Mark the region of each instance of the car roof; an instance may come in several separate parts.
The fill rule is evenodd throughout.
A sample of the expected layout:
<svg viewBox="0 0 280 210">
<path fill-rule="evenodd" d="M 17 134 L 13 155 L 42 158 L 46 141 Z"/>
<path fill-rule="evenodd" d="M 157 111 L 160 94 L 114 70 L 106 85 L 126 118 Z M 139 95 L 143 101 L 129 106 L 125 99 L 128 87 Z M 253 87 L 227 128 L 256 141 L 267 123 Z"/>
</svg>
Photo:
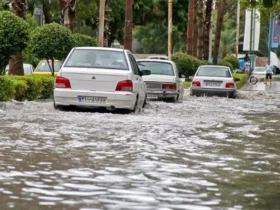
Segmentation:
<svg viewBox="0 0 280 210">
<path fill-rule="evenodd" d="M 198 67 L 207 67 L 208 68 L 209 67 L 222 68 L 226 67 L 229 68 L 228 66 L 218 65 L 202 65 Z"/>
<path fill-rule="evenodd" d="M 147 58 L 145 59 L 136 59 L 136 61 L 142 61 L 153 62 L 157 62 L 166 63 L 175 64 L 173 61 L 169 60 L 165 60 L 155 59 L 151 59 Z"/>
<path fill-rule="evenodd" d="M 90 49 L 94 50 L 92 49 L 97 50 L 112 51 L 121 52 L 128 51 L 128 50 L 117 48 L 102 47 L 76 47 L 73 49 L 86 49 L 90 50 Z"/>
</svg>

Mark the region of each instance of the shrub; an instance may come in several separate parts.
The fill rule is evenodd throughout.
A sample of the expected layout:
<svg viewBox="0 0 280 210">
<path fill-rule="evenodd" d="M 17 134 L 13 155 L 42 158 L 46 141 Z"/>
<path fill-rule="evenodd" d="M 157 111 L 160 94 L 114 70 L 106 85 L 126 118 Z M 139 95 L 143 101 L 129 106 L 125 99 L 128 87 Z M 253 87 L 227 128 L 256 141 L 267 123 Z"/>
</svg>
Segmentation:
<svg viewBox="0 0 280 210">
<path fill-rule="evenodd" d="M 240 64 L 238 58 L 237 58 L 234 56 L 228 56 L 224 58 L 223 59 L 223 60 L 229 62 L 233 67 L 233 69 L 239 69 L 240 68 Z"/>
<path fill-rule="evenodd" d="M 222 60 L 217 64 L 221 66 L 225 66 L 229 67 L 232 72 L 233 70 L 233 68 L 232 64 L 224 60 Z"/>
<path fill-rule="evenodd" d="M 179 71 L 179 74 L 182 74 L 186 76 L 186 77 L 193 76 L 195 73 L 198 67 L 202 65 L 207 65 L 211 64 L 209 62 L 204 60 L 200 60 L 195 57 L 188 55 L 189 54 L 179 52 L 179 53 L 174 54 L 171 59 L 175 62 Z"/>
<path fill-rule="evenodd" d="M 44 76 L 38 76 L 37 79 L 40 79 L 42 83 L 42 89 L 41 94 L 39 98 L 40 99 L 47 99 L 52 98 L 53 94 L 54 84 L 54 77 Z"/>
<path fill-rule="evenodd" d="M 235 82 L 237 83 L 236 84 L 237 88 L 239 89 L 243 87 L 247 82 L 248 81 L 248 77 L 247 74 L 235 74 L 233 75 L 236 81 L 236 79 L 240 80 Z"/>
<path fill-rule="evenodd" d="M 98 45 L 97 40 L 93 37 L 87 35 L 77 33 L 73 34 L 73 35 L 75 42 L 75 47 L 91 46 L 96 46 Z"/>
<path fill-rule="evenodd" d="M 0 101 L 8 101 L 14 98 L 15 92 L 14 85 L 13 87 L 13 82 L 10 78 L 6 76 L 2 76 L 1 78 L 0 76 Z"/>
<path fill-rule="evenodd" d="M 40 27 L 37 27 L 31 34 L 30 47 L 31 45 L 31 53 L 32 53 L 37 57 L 41 59 L 51 60 L 53 64 L 55 58 L 56 59 L 63 60 L 68 54 L 70 50 L 74 47 L 75 43 L 74 37 L 69 29 L 56 23 L 50 23 L 52 24 L 47 24 Z M 55 66 L 51 65 L 52 69 L 52 74 L 54 77 L 54 67 Z"/>
<path fill-rule="evenodd" d="M 18 101 L 22 101 L 26 100 L 27 96 L 28 86 L 26 82 L 27 81 L 21 80 L 13 80 L 13 84 L 15 92 L 14 99 Z"/>
<path fill-rule="evenodd" d="M 0 11 L 0 74 L 4 74 L 5 73 L 4 69 L 8 62 L 10 56 L 14 54 L 23 50 L 26 46 L 29 38 L 29 34 L 28 25 L 23 19 L 18 17 L 11 12 L 5 11 Z"/>
</svg>

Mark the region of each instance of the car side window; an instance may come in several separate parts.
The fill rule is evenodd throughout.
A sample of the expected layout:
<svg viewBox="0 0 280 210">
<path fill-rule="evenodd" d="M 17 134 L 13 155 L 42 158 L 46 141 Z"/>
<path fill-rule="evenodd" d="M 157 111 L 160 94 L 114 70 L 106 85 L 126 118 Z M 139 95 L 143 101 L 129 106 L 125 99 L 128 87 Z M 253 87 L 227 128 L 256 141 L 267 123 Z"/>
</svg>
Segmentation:
<svg viewBox="0 0 280 210">
<path fill-rule="evenodd" d="M 141 75 L 140 72 L 138 65 L 133 56 L 134 55 L 128 54 L 132 67 L 132 69 L 135 75 L 139 75 L 140 76 Z"/>
</svg>

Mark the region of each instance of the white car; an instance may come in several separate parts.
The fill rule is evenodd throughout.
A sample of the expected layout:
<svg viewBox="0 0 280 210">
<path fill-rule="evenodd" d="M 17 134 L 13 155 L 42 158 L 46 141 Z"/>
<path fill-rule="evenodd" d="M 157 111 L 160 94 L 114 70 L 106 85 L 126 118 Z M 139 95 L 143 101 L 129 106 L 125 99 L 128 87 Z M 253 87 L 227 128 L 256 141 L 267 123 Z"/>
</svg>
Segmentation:
<svg viewBox="0 0 280 210">
<path fill-rule="evenodd" d="M 184 89 L 182 85 L 182 81 L 179 77 L 178 71 L 176 65 L 173 61 L 166 60 L 152 59 L 138 59 L 137 62 L 138 65 L 141 70 L 150 70 L 152 74 L 142 77 L 146 83 L 147 87 L 147 99 L 160 100 L 169 100 L 175 102 L 183 99 Z"/>
<path fill-rule="evenodd" d="M 259 77 L 260 76 L 265 76 L 266 74 L 266 68 L 264 67 L 255 67 L 252 73 L 252 75 Z"/>
<path fill-rule="evenodd" d="M 164 60 L 168 60 L 168 56 L 158 55 L 151 55 L 153 56 L 148 56 L 148 59 L 157 59 Z"/>
<path fill-rule="evenodd" d="M 197 70 L 193 78 L 190 89 L 190 94 L 193 95 L 209 95 L 226 96 L 230 98 L 235 98 L 236 96 L 236 84 L 235 84 L 233 76 L 229 68 L 230 67 L 225 66 L 207 65 L 201 65 Z"/>
<path fill-rule="evenodd" d="M 23 66 L 24 71 L 24 75 L 32 75 L 34 71 L 34 68 L 32 64 L 28 64 L 24 63 Z M 8 64 L 5 68 L 6 74 L 8 74 L 9 70 L 9 66 Z"/>
<path fill-rule="evenodd" d="M 130 51 L 121 49 L 92 47 L 76 47 L 78 48 L 73 48 L 62 65 L 54 84 L 54 107 L 59 108 L 72 105 L 82 107 L 104 107 L 110 110 L 121 109 L 125 109 L 131 112 L 141 108 L 144 106 L 146 97 L 146 85 L 143 80 L 142 76 L 146 74 L 150 74 L 150 71 L 140 71 L 135 59 Z"/>
</svg>

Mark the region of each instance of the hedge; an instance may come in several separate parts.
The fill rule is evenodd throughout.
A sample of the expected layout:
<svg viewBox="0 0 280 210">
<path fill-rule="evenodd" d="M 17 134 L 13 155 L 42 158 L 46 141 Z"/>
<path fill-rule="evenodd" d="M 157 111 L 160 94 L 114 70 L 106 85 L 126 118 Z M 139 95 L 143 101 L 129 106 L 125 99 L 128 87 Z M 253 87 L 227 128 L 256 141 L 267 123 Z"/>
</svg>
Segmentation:
<svg viewBox="0 0 280 210">
<path fill-rule="evenodd" d="M 227 61 L 223 60 L 221 60 L 218 64 L 218 65 L 225 66 L 229 67 L 232 72 L 233 72 L 233 68 L 232 64 Z"/>
<path fill-rule="evenodd" d="M 247 85 L 248 78 L 247 74 L 240 74 L 236 73 L 232 75 L 234 76 L 233 77 L 239 81 L 237 81 L 235 82 L 238 89 L 242 88 L 246 83 Z"/>
<path fill-rule="evenodd" d="M 200 60 L 192 56 L 185 53 L 180 52 L 175 54 L 173 54 L 171 59 L 176 63 L 180 75 L 182 74 L 186 76 L 186 77 L 193 76 L 200 65 L 210 65 L 210 63 L 209 62 L 204 60 Z"/>
<path fill-rule="evenodd" d="M 237 58 L 234 56 L 228 56 L 222 59 L 222 60 L 226 61 L 230 63 L 232 65 L 233 69 L 239 69 L 240 68 L 240 64 L 238 58 Z"/>
<path fill-rule="evenodd" d="M 47 99 L 52 97 L 53 95 L 53 89 L 54 79 L 53 77 L 45 76 L 1 76 L 0 79 L 0 101 L 6 101 L 15 100 L 20 101 L 29 100 L 29 101 L 41 99 Z"/>
</svg>

